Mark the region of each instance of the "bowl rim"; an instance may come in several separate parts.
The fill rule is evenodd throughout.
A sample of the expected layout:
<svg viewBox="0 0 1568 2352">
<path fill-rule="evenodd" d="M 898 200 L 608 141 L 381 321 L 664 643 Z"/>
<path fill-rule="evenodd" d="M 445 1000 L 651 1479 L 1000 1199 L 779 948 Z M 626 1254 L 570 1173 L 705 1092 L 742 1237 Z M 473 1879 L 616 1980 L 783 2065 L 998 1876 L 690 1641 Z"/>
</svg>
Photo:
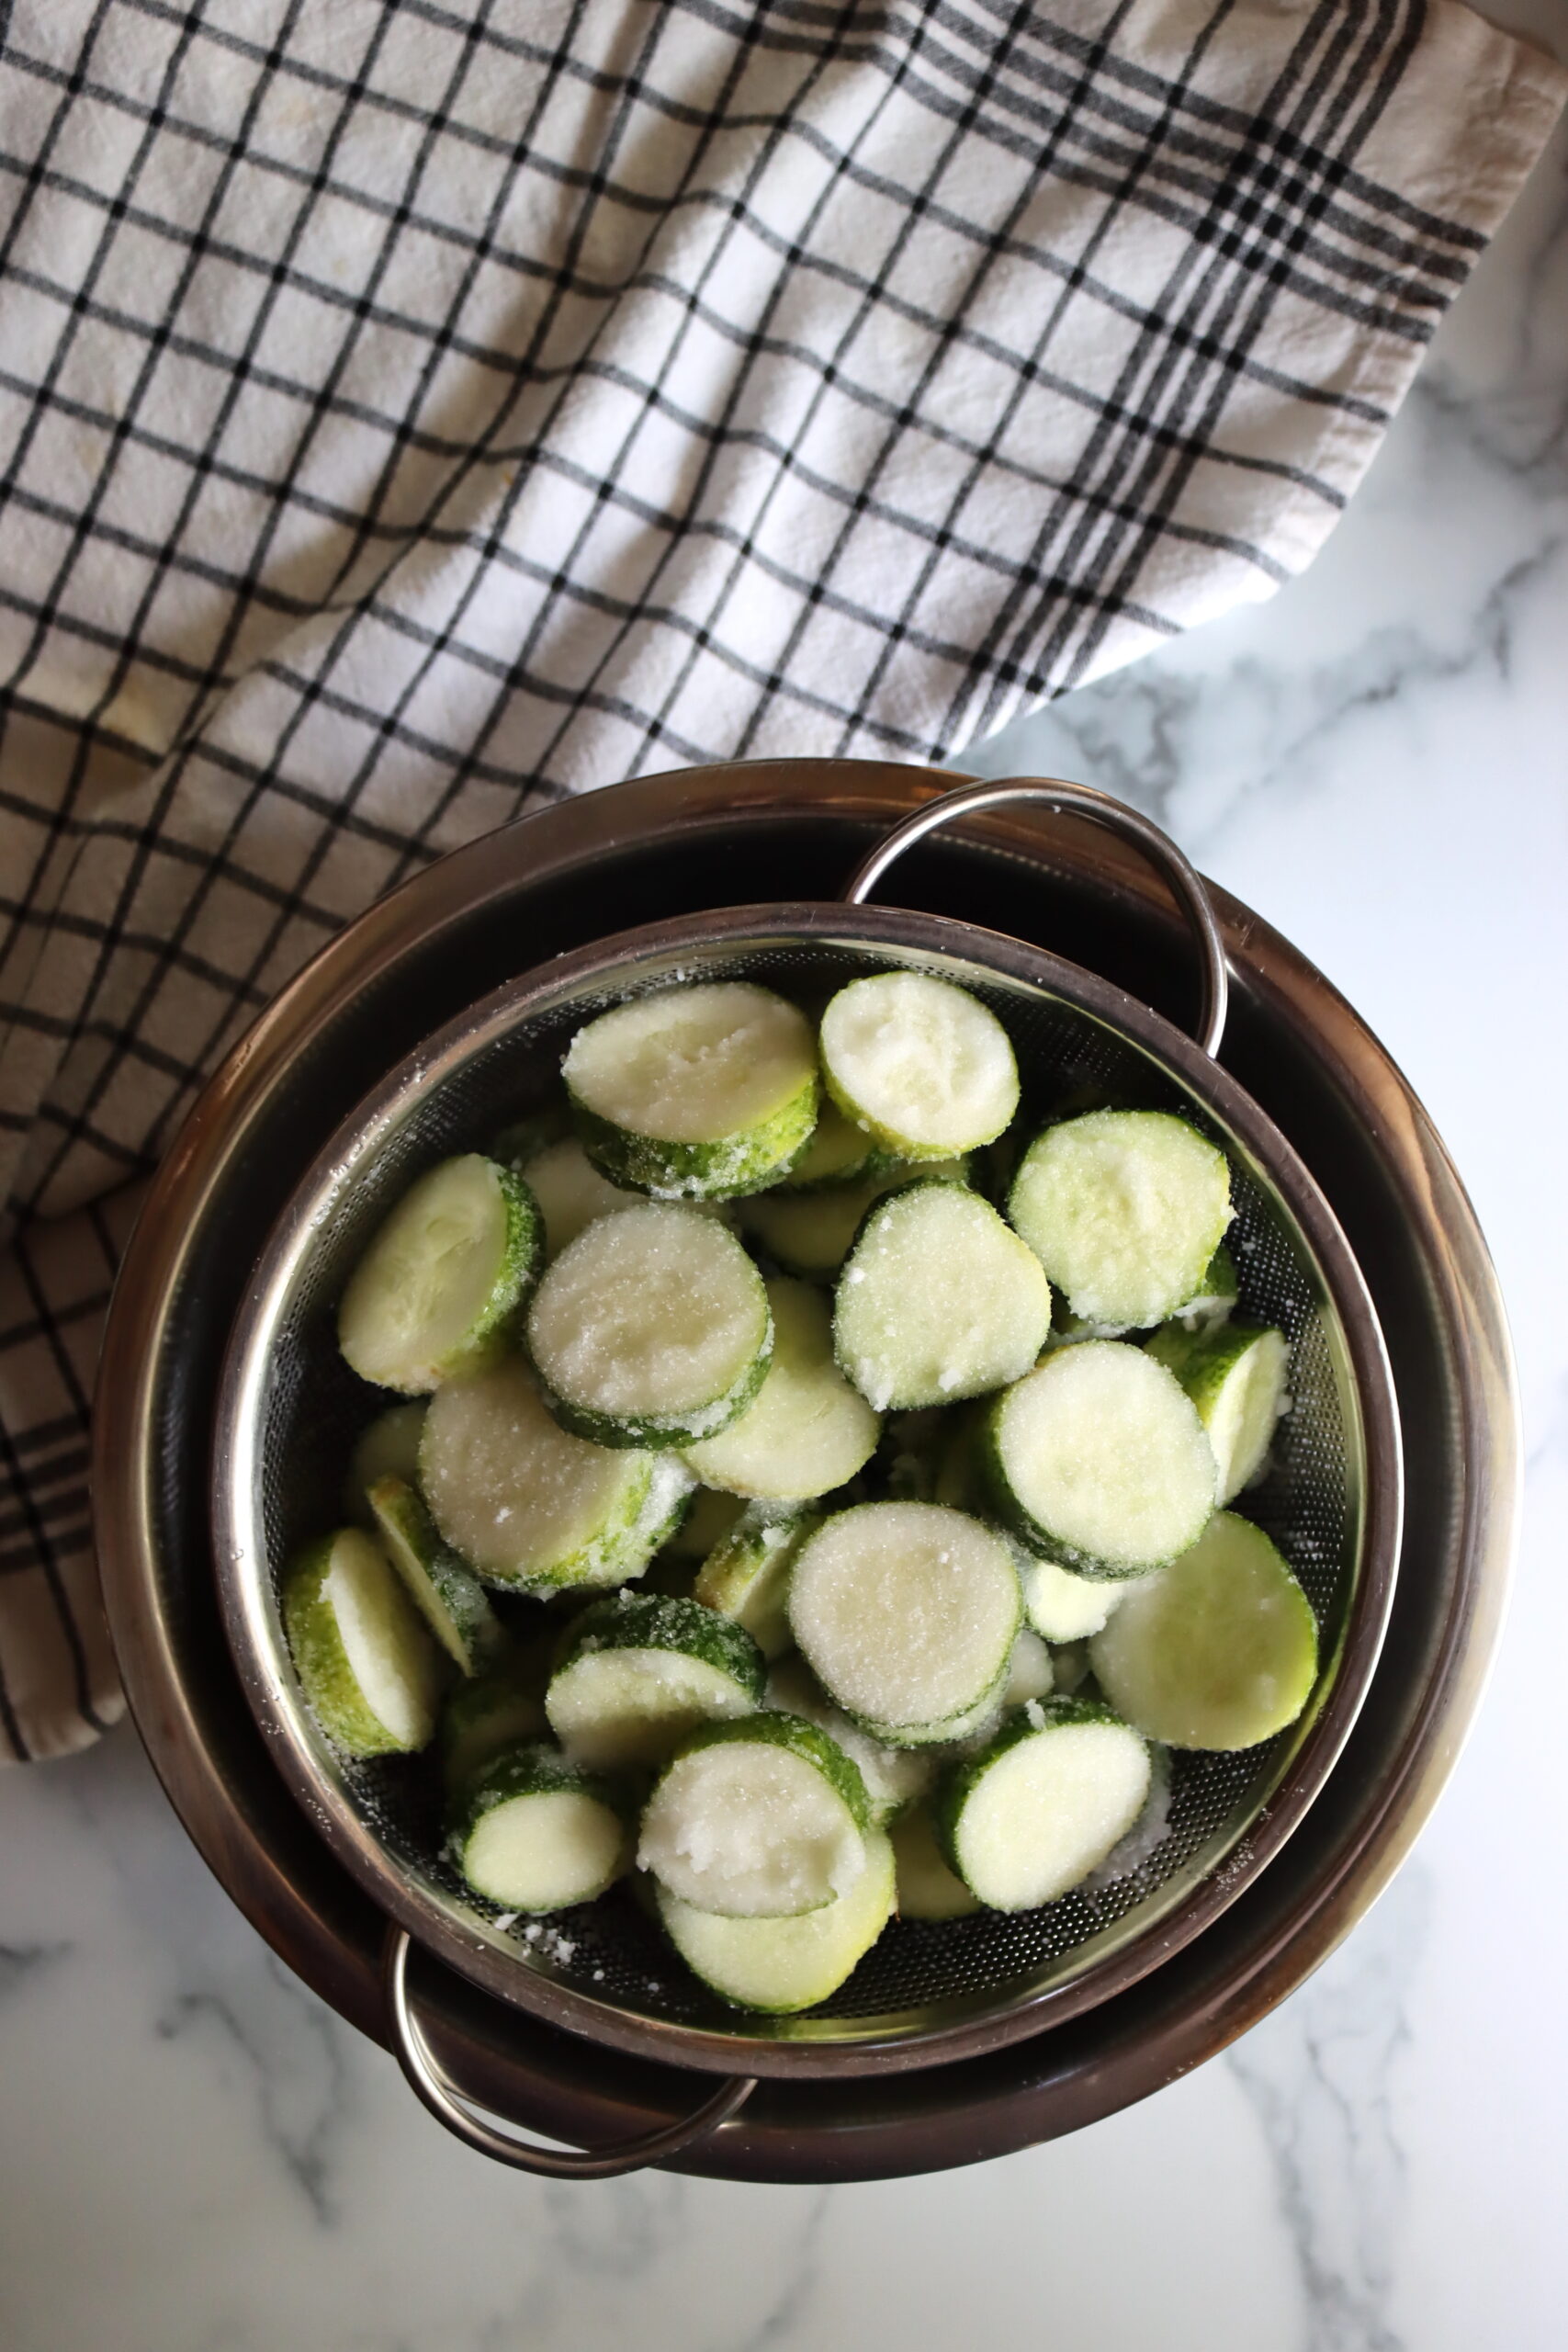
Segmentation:
<svg viewBox="0 0 1568 2352">
<path fill-rule="evenodd" d="M 891 907 L 807 901 L 709 910 L 616 933 L 502 983 L 413 1048 L 350 1111 L 299 1179 L 268 1235 L 226 1350 L 215 1430 L 212 1500 L 219 1589 L 224 1625 L 243 1689 L 274 1760 L 319 1833 L 379 1909 L 474 1984 L 547 2023 L 626 2053 L 694 2070 L 799 2077 L 903 2071 L 984 2054 L 1030 2037 L 1127 1989 L 1210 1927 L 1277 1855 L 1309 1809 L 1348 1739 L 1376 1666 L 1393 1602 L 1403 1510 L 1402 1452 L 1393 1377 L 1374 1306 L 1348 1243 L 1323 1192 L 1284 1136 L 1222 1065 L 1127 991 L 1032 944 L 958 919 Z M 520 1965 L 516 1950 L 467 1929 L 402 1873 L 311 1755 L 322 1743 L 290 1686 L 269 1576 L 248 1531 L 254 1470 L 245 1440 L 263 1373 L 261 1334 L 325 1199 L 452 1066 L 563 996 L 615 982 L 629 958 L 779 939 L 779 934 L 982 963 L 1014 982 L 1056 995 L 1129 1041 L 1190 1090 L 1282 1197 L 1337 1315 L 1351 1373 L 1350 1415 L 1360 1464 L 1360 1521 L 1355 1585 L 1325 1693 L 1284 1760 L 1280 1779 L 1228 1854 L 1215 1854 L 1197 1886 L 1096 1957 L 1102 1937 L 1088 1939 L 1077 1972 L 1021 1996 L 972 1996 L 983 2015 L 873 2035 L 857 2020 L 854 2041 L 791 2038 L 786 2021 L 742 2019 L 728 2033 L 617 2007 L 541 1969 Z"/>
</svg>

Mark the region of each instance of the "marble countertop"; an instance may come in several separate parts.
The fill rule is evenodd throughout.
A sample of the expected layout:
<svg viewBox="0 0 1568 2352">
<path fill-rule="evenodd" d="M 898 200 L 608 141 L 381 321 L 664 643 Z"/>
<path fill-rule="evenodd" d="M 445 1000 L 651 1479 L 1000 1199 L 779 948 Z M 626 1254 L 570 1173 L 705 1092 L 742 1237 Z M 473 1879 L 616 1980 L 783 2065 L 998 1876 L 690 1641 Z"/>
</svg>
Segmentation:
<svg viewBox="0 0 1568 2352">
<path fill-rule="evenodd" d="M 1568 1926 L 1557 1786 L 1546 1768 L 1568 1634 L 1568 1253 L 1563 1245 L 1568 1111 L 1561 1032 L 1568 992 L 1568 214 L 1561 140 L 1454 310 L 1369 480 L 1316 567 L 1281 594 L 1011 729 L 966 764 L 1081 776 L 1156 814 L 1199 864 L 1300 944 L 1359 1007 L 1423 1095 L 1472 1193 L 1515 1319 L 1529 1464 L 1525 1543 L 1506 1642 L 1474 1736 L 1412 1860 L 1334 1960 L 1235 2049 L 1144 2104 L 1059 2143 L 945 2177 L 826 2190 L 721 2185 L 660 2175 L 570 2188 L 510 2177 L 448 2141 L 412 2102 L 392 2064 L 301 1988 L 239 1917 L 184 1838 L 127 1726 L 70 1762 L 0 1776 L 0 2341 L 12 2352 L 265 2352 L 286 2343 L 325 2352 L 461 2352 L 863 2348 L 873 2352 L 948 2337 L 1126 2352 L 1556 2352 L 1568 2280 L 1558 2206 L 1568 2166 Z M 1545 0 L 1534 23 L 1568 52 L 1568 22 Z"/>
</svg>

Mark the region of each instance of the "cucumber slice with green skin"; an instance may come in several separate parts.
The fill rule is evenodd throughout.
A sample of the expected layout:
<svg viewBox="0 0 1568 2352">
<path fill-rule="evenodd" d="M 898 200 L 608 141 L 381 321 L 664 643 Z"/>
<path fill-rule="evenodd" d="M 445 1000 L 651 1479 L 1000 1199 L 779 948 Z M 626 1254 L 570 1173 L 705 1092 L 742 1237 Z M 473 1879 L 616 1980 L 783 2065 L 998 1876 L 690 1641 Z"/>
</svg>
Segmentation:
<svg viewBox="0 0 1568 2352">
<path fill-rule="evenodd" d="M 671 1537 L 667 1548 L 674 1555 L 698 1566 L 716 1548 L 748 1507 L 745 1498 L 698 1486 L 678 1527 Z M 777 1318 L 775 1314 L 775 1359 L 778 1352 Z"/>
<path fill-rule="evenodd" d="M 829 1696 L 875 1737 L 894 1746 L 920 1747 L 960 1736 L 965 1720 L 985 1707 L 1004 1679 L 1021 1617 L 1019 1586 L 1010 1549 L 997 1534 L 964 1514 L 934 1504 L 869 1503 L 835 1514 L 800 1548 L 792 1569 L 788 1604 L 790 1624 L 802 1655 Z"/>
<path fill-rule="evenodd" d="M 444 1781 L 449 1792 L 455 1792 L 502 1752 L 547 1737 L 548 1728 L 543 1702 L 547 1663 L 536 1646 L 509 1657 L 491 1670 L 458 1685 L 448 1696 L 442 1710 L 438 1737 Z"/>
<path fill-rule="evenodd" d="M 355 1443 L 343 1498 L 346 1515 L 370 1527 L 374 1525 L 367 1498 L 369 1487 L 381 1476 L 395 1476 L 415 1484 L 418 1476 L 418 1451 L 427 1408 L 423 1397 L 389 1407 L 371 1422 Z"/>
<path fill-rule="evenodd" d="M 464 1675 L 470 1677 L 497 1657 L 505 1643 L 505 1634 L 477 1578 L 443 1540 L 417 1490 L 403 1478 L 389 1476 L 376 1481 L 367 1497 L 386 1553 L 431 1630 Z"/>
<path fill-rule="evenodd" d="M 982 1421 L 980 1459 L 995 1512 L 1027 1548 L 1088 1577 L 1124 1578 L 1163 1565 L 1196 1542 L 1214 1507 L 1216 1465 L 1196 1410 L 1173 1375 L 1139 1348 L 1122 1341 L 1094 1341 L 1051 1352 L 1035 1370 L 999 1396 Z"/>
<path fill-rule="evenodd" d="M 1280 1553 L 1263 1532 L 1237 1515 L 1222 1511 L 1181 1559 L 1129 1592 L 1114 1620 L 1089 1645 L 1092 1668 L 1109 1701 L 1140 1731 L 1174 1747 L 1230 1751 L 1256 1747 L 1295 1720 L 1310 1699 L 1318 1670 L 1318 1631 L 1311 1604 Z"/>
<path fill-rule="evenodd" d="M 549 1263 L 595 1219 L 639 1204 L 644 1196 L 611 1183 L 590 1160 L 578 1136 L 570 1134 L 524 1159 L 519 1170 L 536 1198 L 545 1224 L 545 1262 Z M 716 1201 L 689 1204 L 705 1216 L 723 1218 L 728 1213 L 726 1203 Z"/>
<path fill-rule="evenodd" d="M 644 1810 L 637 1861 L 678 1897 L 714 1916 L 751 1918 L 793 1917 L 818 1908 L 847 1893 L 864 1869 L 869 1805 L 858 1769 L 821 1729 L 791 1713 L 761 1712 L 743 1721 L 707 1725 L 686 1741 L 663 1770 Z"/>
<path fill-rule="evenodd" d="M 800 1916 L 784 1918 L 728 1918 L 705 1913 L 660 1886 L 658 1896 L 660 1917 L 677 1951 L 694 1973 L 733 2007 L 771 2015 L 794 2015 L 827 2000 L 848 1978 L 894 1914 L 895 1870 L 892 1849 L 885 1834 L 873 1830 L 865 1838 L 865 1865 L 853 1884 L 832 1903 Z"/>
<path fill-rule="evenodd" d="M 1236 1267 L 1230 1250 L 1223 1241 L 1216 1249 L 1196 1293 L 1176 1310 L 1175 1320 L 1187 1331 L 1213 1330 L 1227 1320 L 1238 1303 L 1239 1283 Z"/>
<path fill-rule="evenodd" d="M 897 1156 L 877 1146 L 864 1130 L 848 1119 L 829 1098 L 820 1102 L 817 1126 L 806 1148 L 777 1181 L 779 1192 L 788 1194 L 815 1194 L 860 1186 L 897 1170 L 903 1164 Z"/>
<path fill-rule="evenodd" d="M 1229 1323 L 1205 1329 L 1187 1330 L 1168 1325 L 1145 1342 L 1147 1353 L 1172 1372 L 1194 1405 L 1214 1452 L 1218 1474 L 1217 1499 L 1222 1508 L 1251 1483 L 1265 1464 L 1277 1423 L 1288 1405 L 1289 1346 L 1281 1331 L 1272 1329 Z"/>
<path fill-rule="evenodd" d="M 1100 1110 L 1049 1126 L 1028 1147 L 1009 1196 L 1009 1215 L 1075 1316 L 1100 1325 L 1139 1328 L 1159 1323 L 1197 1293 L 1231 1216 L 1229 1168 L 1223 1153 L 1187 1122 L 1167 1113 Z"/>
<path fill-rule="evenodd" d="M 608 1783 L 571 1765 L 558 1750 L 539 1742 L 493 1757 L 463 1789 L 447 1842 L 448 1857 L 468 1885 L 483 1898 L 513 1911 L 538 1914 L 589 1901 L 602 1893 L 629 1867 L 632 1836 L 624 1807 Z"/>
<path fill-rule="evenodd" d="M 705 1560 L 693 1587 L 693 1598 L 701 1604 L 734 1620 L 752 1635 L 766 1660 L 778 1659 L 791 1645 L 791 1637 L 785 1608 L 789 1571 L 801 1543 L 821 1524 L 820 1515 L 794 1510 L 781 1516 L 768 1508 L 752 1505 Z"/>
<path fill-rule="evenodd" d="M 739 1243 L 723 1227 L 688 1207 L 646 1202 L 591 1224 L 547 1270 L 528 1312 L 526 1342 L 554 1417 L 574 1435 L 608 1447 L 672 1447 L 712 1437 L 740 1416 L 762 1385 L 773 1351 L 773 1323 L 763 1280 Z"/>
<path fill-rule="evenodd" d="M 830 1317 L 825 1302 L 808 1285 L 777 1277 L 766 1284 L 773 1332 L 773 1358 L 756 1399 L 724 1432 L 685 1449 L 686 1465 L 705 1483 L 767 1504 L 810 1500 L 848 1482 L 873 1455 L 880 1435 L 880 1420 L 873 1408 L 847 1380 L 834 1358 Z"/>
<path fill-rule="evenodd" d="M 1012 1715 L 983 1754 L 957 1768 L 938 1794 L 935 1811 L 937 1839 L 947 1861 L 983 1905 L 1006 1913 L 1029 1910 L 1054 1900 L 1081 1882 L 1103 1860 L 1138 1818 L 1150 1787 L 1151 1763 L 1145 1739 L 1104 1707 L 1077 1698 L 1033 1701 Z"/>
<path fill-rule="evenodd" d="M 797 1196 L 777 1190 L 745 1204 L 740 1213 L 745 1228 L 786 1273 L 815 1281 L 829 1280 L 842 1266 L 869 1213 L 887 1195 L 921 1178 L 967 1183 L 969 1168 L 967 1159 L 957 1158 L 928 1163 L 917 1171 L 901 1163 L 889 1171 L 836 1191 Z"/>
<path fill-rule="evenodd" d="M 1051 1321 L 1051 1293 L 1038 1260 L 990 1204 L 966 1187 L 926 1181 L 902 1189 L 870 1213 L 840 1279 L 835 1296 L 834 1343 L 840 1364 L 877 1410 L 939 1405 L 991 1392 L 1021 1377 L 1033 1364 L 1045 1342 Z"/>
<path fill-rule="evenodd" d="M 744 1628 L 695 1602 L 657 1595 L 622 1595 L 592 1605 L 570 1627 L 546 1693 L 546 1709 L 552 1729 L 576 1760 L 595 1768 L 659 1763 L 705 1722 L 733 1719 L 755 1713 L 763 1697 L 766 1668 L 755 1643 Z"/>
<path fill-rule="evenodd" d="M 765 1698 L 768 1708 L 800 1717 L 824 1730 L 858 1769 L 869 1800 L 871 1826 L 884 1827 L 934 1785 L 939 1760 L 928 1750 L 894 1747 L 874 1739 L 829 1699 L 801 1658 L 794 1654 L 781 1660 L 771 1671 Z"/>
<path fill-rule="evenodd" d="M 680 1511 L 690 1487 L 689 1474 L 671 1457 L 596 1447 L 559 1429 L 522 1360 L 509 1357 L 478 1377 L 444 1386 L 432 1401 L 421 1442 L 420 1485 L 439 1532 L 486 1581 L 546 1595 L 558 1589 L 615 1585 L 640 1575 Z"/>
<path fill-rule="evenodd" d="M 1049 1644 L 1078 1642 L 1100 1631 L 1120 1603 L 1128 1583 L 1079 1576 L 1054 1562 L 1021 1553 L 1019 1565 L 1025 1618 L 1032 1630 Z"/>
<path fill-rule="evenodd" d="M 904 1919 L 940 1922 L 976 1914 L 982 1905 L 949 1866 L 938 1844 L 930 1807 L 921 1804 L 902 1815 L 889 1831 L 896 1864 L 897 1914 Z"/>
<path fill-rule="evenodd" d="M 423 1394 L 493 1359 L 537 1272 L 543 1244 L 543 1224 L 527 1187 L 512 1171 L 477 1153 L 442 1162 L 412 1186 L 378 1229 L 347 1283 L 338 1313 L 339 1347 L 353 1370 L 366 1380 L 409 1394 Z"/>
<path fill-rule="evenodd" d="M 630 1001 L 592 1022 L 575 1036 L 562 1067 L 578 1128 L 590 1156 L 614 1182 L 663 1198 L 728 1197 L 758 1190 L 773 1182 L 806 1147 L 816 1125 L 818 1094 L 815 1043 L 806 1017 L 773 991 L 749 983 L 719 982 L 676 989 Z"/>
<path fill-rule="evenodd" d="M 943 1159 L 994 1142 L 1010 1123 L 1019 1101 L 1019 1080 L 1012 1046 L 1000 1023 L 978 999 L 947 982 L 917 972 L 890 972 L 851 982 L 831 999 L 821 1021 L 820 1044 L 826 1084 L 841 1112 L 882 1146 L 909 1159 Z"/>
<path fill-rule="evenodd" d="M 417 1751 L 431 1739 L 444 1676 L 439 1651 L 381 1549 L 365 1531 L 353 1527 L 311 1546 L 288 1573 L 281 1597 L 286 1634 L 305 1698 L 329 1737 L 354 1757 Z"/>
</svg>

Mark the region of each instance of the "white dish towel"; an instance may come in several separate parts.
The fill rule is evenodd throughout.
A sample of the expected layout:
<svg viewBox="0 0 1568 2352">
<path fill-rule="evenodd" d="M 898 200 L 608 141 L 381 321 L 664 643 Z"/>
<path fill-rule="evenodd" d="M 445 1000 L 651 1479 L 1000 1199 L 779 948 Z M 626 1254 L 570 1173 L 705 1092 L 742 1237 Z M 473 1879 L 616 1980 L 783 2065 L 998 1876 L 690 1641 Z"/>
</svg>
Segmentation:
<svg viewBox="0 0 1568 2352">
<path fill-rule="evenodd" d="M 108 1283 L 145 1175 L 206 1076 L 278 985 L 345 920 L 421 864 L 549 797 L 687 762 L 781 752 L 949 758 L 1004 719 L 1298 573 L 1331 531 L 1447 306 L 1536 158 L 1564 96 L 1556 67 L 1448 0 L 16 0 L 0 41 L 0 1170 L 10 1248 L 0 1267 L 0 1752 L 45 1757 L 85 1744 L 121 1709 L 94 1579 L 85 1481 L 87 1408 Z"/>
</svg>

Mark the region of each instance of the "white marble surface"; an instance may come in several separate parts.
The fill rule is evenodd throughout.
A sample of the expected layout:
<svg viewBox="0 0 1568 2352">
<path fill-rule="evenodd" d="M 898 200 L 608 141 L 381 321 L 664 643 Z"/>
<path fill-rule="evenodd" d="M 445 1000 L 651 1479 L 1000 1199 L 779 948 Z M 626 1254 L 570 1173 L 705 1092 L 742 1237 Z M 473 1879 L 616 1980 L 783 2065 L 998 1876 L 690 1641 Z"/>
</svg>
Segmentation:
<svg viewBox="0 0 1568 2352">
<path fill-rule="evenodd" d="M 1509 1634 L 1480 1725 L 1416 1857 L 1338 1957 L 1232 2052 L 1142 2106 L 1062 2143 L 948 2177 L 827 2192 L 729 2187 L 665 2177 L 562 2189 L 508 2177 L 446 2140 L 412 2103 L 391 2064 L 291 1980 L 231 1908 L 171 1816 L 126 1727 L 86 1758 L 0 1780 L 0 2338 L 7 2351 L 310 2352 L 533 2351 L 808 2352 L 851 2343 L 873 2352 L 954 2338 L 1110 2352 L 1552 2352 L 1568 2338 L 1568 2267 L 1558 2210 L 1568 2168 L 1568 1924 L 1555 1747 L 1568 1629 L 1568 1253 L 1563 1245 L 1568 1117 L 1562 1032 L 1568 994 L 1568 206 L 1561 146 L 1463 295 L 1360 497 L 1315 570 L 1269 605 L 1212 628 L 987 745 L 981 765 L 1082 775 L 1156 812 L 1200 863 L 1301 944 L 1362 1009 L 1425 1096 L 1472 1191 L 1515 1316 L 1529 1455 L 1529 1523 Z M 1513 10 L 1568 50 L 1561 0 Z"/>
</svg>

